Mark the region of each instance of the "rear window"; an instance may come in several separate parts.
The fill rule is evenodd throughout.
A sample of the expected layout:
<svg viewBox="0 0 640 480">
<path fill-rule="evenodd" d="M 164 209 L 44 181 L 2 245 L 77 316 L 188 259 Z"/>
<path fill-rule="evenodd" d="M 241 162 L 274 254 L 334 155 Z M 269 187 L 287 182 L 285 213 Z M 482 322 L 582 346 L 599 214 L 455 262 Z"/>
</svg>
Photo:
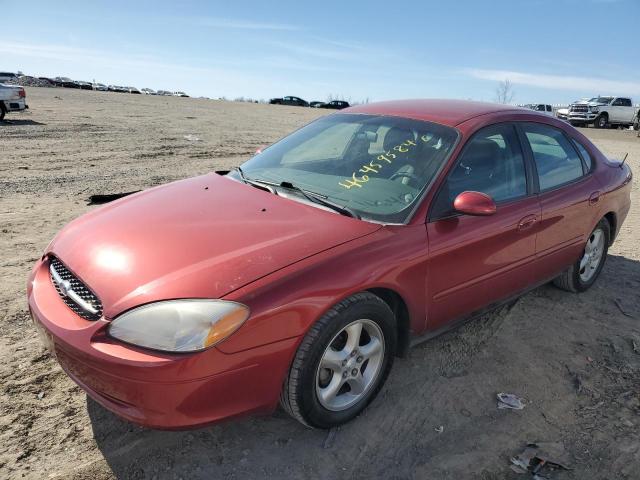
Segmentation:
<svg viewBox="0 0 640 480">
<path fill-rule="evenodd" d="M 575 148 L 561 131 L 552 127 L 539 124 L 524 124 L 523 128 L 530 145 L 536 166 L 541 191 L 552 189 L 582 177 L 584 173 L 581 159 Z"/>
<path fill-rule="evenodd" d="M 592 159 L 590 155 L 584 146 L 579 142 L 574 139 L 573 140 L 574 144 L 578 150 L 585 164 L 587 172 L 591 171 L 592 167 Z"/>
</svg>

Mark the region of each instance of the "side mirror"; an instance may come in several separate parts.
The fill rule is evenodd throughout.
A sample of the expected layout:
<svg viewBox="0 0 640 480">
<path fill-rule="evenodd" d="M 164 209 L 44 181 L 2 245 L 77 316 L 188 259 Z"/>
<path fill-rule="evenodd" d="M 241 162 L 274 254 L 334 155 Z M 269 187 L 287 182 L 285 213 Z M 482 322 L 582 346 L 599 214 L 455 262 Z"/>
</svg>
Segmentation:
<svg viewBox="0 0 640 480">
<path fill-rule="evenodd" d="M 477 216 L 486 216 L 494 214 L 496 211 L 496 204 L 490 196 L 484 193 L 473 191 L 466 191 L 459 194 L 455 199 L 453 204 L 455 211 L 468 215 Z"/>
</svg>

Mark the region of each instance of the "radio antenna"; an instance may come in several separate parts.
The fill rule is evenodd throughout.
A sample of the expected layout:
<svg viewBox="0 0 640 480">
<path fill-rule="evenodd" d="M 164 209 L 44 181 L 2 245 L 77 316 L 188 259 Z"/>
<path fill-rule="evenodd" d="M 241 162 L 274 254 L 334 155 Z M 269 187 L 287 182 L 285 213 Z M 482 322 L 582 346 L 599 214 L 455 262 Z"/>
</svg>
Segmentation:
<svg viewBox="0 0 640 480">
<path fill-rule="evenodd" d="M 620 165 L 620 168 L 622 168 L 628 156 L 628 152 L 627 152 L 624 157 Z"/>
</svg>

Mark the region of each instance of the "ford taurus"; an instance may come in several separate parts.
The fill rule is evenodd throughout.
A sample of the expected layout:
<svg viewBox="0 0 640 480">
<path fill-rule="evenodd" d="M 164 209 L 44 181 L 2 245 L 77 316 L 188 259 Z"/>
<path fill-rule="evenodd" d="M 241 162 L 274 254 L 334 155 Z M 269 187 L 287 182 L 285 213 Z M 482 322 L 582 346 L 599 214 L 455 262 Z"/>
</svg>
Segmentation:
<svg viewBox="0 0 640 480">
<path fill-rule="evenodd" d="M 28 302 L 33 319 L 45 342 L 69 376 L 104 407 L 133 422 L 157 428 L 188 428 L 242 415 L 272 412 L 279 404 L 296 419 L 312 427 L 329 428 L 352 419 L 374 399 L 391 370 L 393 360 L 415 344 L 550 281 L 570 292 L 584 292 L 595 282 L 630 207 L 631 169 L 623 162 L 609 161 L 591 142 L 570 125 L 543 114 L 514 107 L 460 101 L 416 100 L 361 105 L 322 117 L 272 145 L 232 171 L 205 175 L 153 188 L 104 205 L 68 224 L 52 241 L 34 268 L 28 283 Z"/>
</svg>

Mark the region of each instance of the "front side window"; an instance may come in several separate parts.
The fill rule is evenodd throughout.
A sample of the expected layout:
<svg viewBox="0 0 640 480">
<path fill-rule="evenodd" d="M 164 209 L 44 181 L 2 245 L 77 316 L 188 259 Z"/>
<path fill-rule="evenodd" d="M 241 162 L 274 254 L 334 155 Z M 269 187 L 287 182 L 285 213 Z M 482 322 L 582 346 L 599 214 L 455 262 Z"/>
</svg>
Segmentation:
<svg viewBox="0 0 640 480">
<path fill-rule="evenodd" d="M 584 175 L 581 159 L 573 146 L 561 131 L 552 127 L 540 124 L 523 124 L 523 129 L 532 151 L 538 175 L 540 191 L 548 190 L 580 178 Z"/>
<path fill-rule="evenodd" d="M 457 195 L 465 191 L 475 191 L 486 193 L 497 203 L 503 202 L 526 196 L 527 192 L 526 169 L 519 141 L 513 125 L 507 124 L 501 124 L 484 128 L 474 135 L 465 147 L 461 155 L 442 186 L 435 201 L 432 217 L 441 218 L 453 214 L 453 203 Z"/>
<path fill-rule="evenodd" d="M 456 129 L 433 123 L 395 117 L 355 114 L 334 114 L 319 119 L 277 142 L 241 166 L 246 178 L 278 185 L 285 182 L 322 196 L 333 203 L 351 209 L 365 219 L 391 223 L 404 223 L 439 170 L 446 162 L 458 137 Z M 282 188 L 282 193 L 296 193 Z"/>
</svg>

